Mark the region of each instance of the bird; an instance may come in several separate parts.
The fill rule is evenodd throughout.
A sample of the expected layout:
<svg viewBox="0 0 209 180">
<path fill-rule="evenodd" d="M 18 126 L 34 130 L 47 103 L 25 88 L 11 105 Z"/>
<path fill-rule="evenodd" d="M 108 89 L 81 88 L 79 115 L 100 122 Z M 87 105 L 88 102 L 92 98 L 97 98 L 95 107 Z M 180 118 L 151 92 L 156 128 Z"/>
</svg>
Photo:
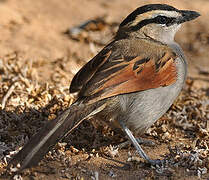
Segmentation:
<svg viewBox="0 0 209 180">
<path fill-rule="evenodd" d="M 56 118 L 46 123 L 44 127 L 28 141 L 24 147 L 11 159 L 9 166 L 14 167 L 19 164 L 18 169 L 19 171 L 36 165 L 57 142 L 70 133 L 86 119 L 93 117 L 109 123 L 115 127 L 120 128 L 134 146 L 141 158 L 153 166 L 159 164 L 159 159 L 150 159 L 138 143 L 136 136 L 140 136 L 162 116 L 168 110 L 183 88 L 187 75 L 187 62 L 182 49 L 174 40 L 175 35 L 183 23 L 195 19 L 201 15 L 198 12 L 189 10 L 180 10 L 167 4 L 148 4 L 139 7 L 130 14 L 121 22 L 117 31 L 112 41 L 108 44 L 94 57 L 81 68 L 73 78 L 69 89 L 71 93 L 77 93 L 77 99 L 72 105 L 67 108 Z"/>
</svg>

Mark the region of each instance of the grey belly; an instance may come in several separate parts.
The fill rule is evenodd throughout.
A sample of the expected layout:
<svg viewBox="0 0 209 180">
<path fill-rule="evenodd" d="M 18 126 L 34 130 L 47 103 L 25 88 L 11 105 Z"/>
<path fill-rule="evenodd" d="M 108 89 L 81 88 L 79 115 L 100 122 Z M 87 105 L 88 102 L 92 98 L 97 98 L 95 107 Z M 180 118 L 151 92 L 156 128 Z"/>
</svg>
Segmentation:
<svg viewBox="0 0 209 180">
<path fill-rule="evenodd" d="M 121 108 L 123 113 L 121 115 L 118 119 L 119 121 L 123 121 L 129 129 L 130 129 L 134 132 L 136 132 L 139 134 L 143 133 L 146 130 L 167 111 L 174 101 L 178 95 L 181 89 L 180 87 L 178 88 L 173 85 L 171 86 L 158 88 L 136 93 L 128 94 L 119 96 Z"/>
</svg>

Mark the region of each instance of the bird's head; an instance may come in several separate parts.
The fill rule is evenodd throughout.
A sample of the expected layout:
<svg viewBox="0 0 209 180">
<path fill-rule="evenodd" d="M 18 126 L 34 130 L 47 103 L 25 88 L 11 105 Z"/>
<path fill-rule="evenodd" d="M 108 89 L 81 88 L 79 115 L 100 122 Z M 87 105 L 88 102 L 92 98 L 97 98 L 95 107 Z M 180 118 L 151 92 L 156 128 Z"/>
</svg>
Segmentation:
<svg viewBox="0 0 209 180">
<path fill-rule="evenodd" d="M 164 4 L 150 4 L 138 8 L 126 17 L 122 22 L 119 27 L 116 37 L 128 37 L 126 36 L 135 37 L 139 37 L 145 38 L 143 37 L 151 38 L 158 41 L 165 43 L 169 43 L 173 41 L 174 39 L 175 34 L 178 30 L 180 27 L 182 23 L 192 20 L 196 18 L 201 15 L 198 12 L 186 10 L 179 10 L 171 6 Z"/>
</svg>

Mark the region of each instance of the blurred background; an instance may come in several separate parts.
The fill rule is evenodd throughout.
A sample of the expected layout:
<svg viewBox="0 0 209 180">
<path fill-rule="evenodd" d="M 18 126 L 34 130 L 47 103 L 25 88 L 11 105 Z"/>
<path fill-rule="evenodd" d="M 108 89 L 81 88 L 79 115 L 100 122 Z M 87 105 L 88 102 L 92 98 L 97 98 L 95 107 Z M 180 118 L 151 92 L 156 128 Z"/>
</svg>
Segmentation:
<svg viewBox="0 0 209 180">
<path fill-rule="evenodd" d="M 67 92 L 71 79 L 80 68 L 103 48 L 113 38 L 119 24 L 127 15 L 138 7 L 150 3 L 165 3 L 181 9 L 198 11 L 201 15 L 198 19 L 184 24 L 176 36 L 176 40 L 183 49 L 188 60 L 189 66 L 188 80 L 184 90 L 176 104 L 171 109 L 167 115 L 147 133 L 148 138 L 162 142 L 152 149 L 154 153 L 150 155 L 154 157 L 159 156 L 159 148 L 161 153 L 169 153 L 173 157 L 178 155 L 172 151 L 168 152 L 168 143 L 175 146 L 177 141 L 182 138 L 183 150 L 188 149 L 189 154 L 197 147 L 201 149 L 209 146 L 208 136 L 209 128 L 209 16 L 209 0 L 135 0 L 55 0 L 0 0 L 0 92 L 1 108 L 0 117 L 1 121 L 0 128 L 2 132 L 0 146 L 0 173 L 4 173 L 7 164 L 4 160 L 6 154 L 10 158 L 9 152 L 22 146 L 47 120 L 55 117 L 59 111 L 66 108 L 75 98 Z M 208 176 L 209 167 L 203 163 L 209 164 L 209 153 L 207 149 L 202 166 L 197 166 L 191 174 L 187 172 L 188 167 L 180 170 L 171 169 L 159 175 L 151 169 L 145 169 L 139 171 L 135 165 L 131 164 L 132 172 L 118 168 L 114 169 L 115 165 L 112 161 L 96 158 L 96 153 L 101 154 L 107 151 L 98 148 L 98 144 L 103 142 L 98 131 L 88 139 L 91 143 L 87 141 L 81 141 L 78 136 L 82 139 L 90 135 L 82 134 L 88 128 L 87 134 L 96 130 L 86 123 L 78 132 L 68 138 L 78 151 L 71 149 L 72 146 L 66 148 L 74 155 L 68 168 L 69 172 L 63 170 L 66 166 L 61 163 L 51 165 L 50 168 L 54 169 L 51 175 L 51 169 L 41 170 L 48 173 L 39 172 L 35 179 L 40 179 L 41 175 L 45 178 L 54 178 L 61 179 L 63 171 L 66 177 L 75 177 L 96 178 L 98 174 L 105 179 L 116 177 L 121 179 L 159 177 L 173 176 L 174 179 L 180 179 L 188 176 L 195 179 Z M 119 160 L 126 162 L 129 149 L 125 149 L 120 154 Z M 165 128 L 170 128 L 169 133 L 176 133 L 177 137 L 167 136 Z M 87 150 L 86 154 L 78 153 L 84 146 Z M 188 122 L 182 123 L 183 116 L 188 116 Z M 170 122 L 165 125 L 164 130 L 161 126 L 168 118 Z M 90 155 L 92 150 L 90 146 L 96 146 L 91 159 Z M 88 158 L 92 160 L 79 164 L 79 161 Z M 192 147 L 189 146 L 196 141 L 200 143 Z M 153 131 L 162 135 L 159 139 Z M 103 128 L 101 135 L 108 134 Z M 188 106 L 185 111 L 184 100 Z M 173 123 L 174 118 L 180 123 Z M 182 113 L 183 109 L 187 114 Z M 61 145 L 58 149 L 63 149 Z M 84 154 L 89 157 L 84 158 Z"/>
<path fill-rule="evenodd" d="M 184 0 L 167 1 L 145 0 L 132 0 L 126 1 L 114 0 L 110 1 L 102 0 L 62 0 L 62 2 L 55 0 L 38 0 L 34 1 L 26 0 L 1 0 L 0 3 L 0 57 L 15 52 L 21 53 L 24 57 L 24 59 L 29 59 L 35 62 L 43 60 L 44 64 L 40 69 L 39 76 L 38 74 L 40 80 L 47 80 L 54 71 L 53 67 L 50 66 L 52 61 L 63 57 L 68 58 L 69 64 L 66 68 L 74 74 L 80 67 L 80 65 L 86 62 L 94 56 L 106 43 L 110 41 L 117 29 L 117 25 L 131 12 L 139 6 L 149 3 L 167 3 L 181 9 L 186 9 L 195 10 L 201 13 L 202 16 L 193 22 L 187 23 L 184 26 L 177 35 L 176 39 L 184 50 L 188 58 L 190 66 L 195 69 L 190 70 L 195 73 L 198 68 L 203 69 L 209 69 L 209 63 L 208 56 L 209 48 L 208 38 L 209 17 L 208 13 L 209 9 L 209 0 L 203 0 L 194 1 Z M 99 33 L 97 32 L 94 33 L 90 32 L 91 37 L 93 33 L 95 37 L 90 38 L 88 42 L 79 39 L 76 41 L 71 39 L 63 33 L 69 29 L 79 25 L 89 20 L 93 20 L 98 18 L 103 19 L 105 24 Z M 84 32 L 83 39 L 88 38 L 89 34 Z M 69 80 L 73 77 L 68 75 Z M 78 65 L 75 61 L 79 61 Z M 73 61 L 71 65 L 70 61 Z"/>
</svg>

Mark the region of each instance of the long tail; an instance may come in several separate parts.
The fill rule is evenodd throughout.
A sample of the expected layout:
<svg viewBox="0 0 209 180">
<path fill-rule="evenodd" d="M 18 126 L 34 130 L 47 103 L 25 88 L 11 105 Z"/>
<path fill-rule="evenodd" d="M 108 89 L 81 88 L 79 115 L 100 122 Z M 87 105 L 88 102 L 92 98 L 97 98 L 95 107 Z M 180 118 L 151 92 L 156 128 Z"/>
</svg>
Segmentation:
<svg viewBox="0 0 209 180">
<path fill-rule="evenodd" d="M 20 166 L 19 171 L 23 170 L 23 169 L 31 167 L 37 165 L 38 163 L 49 150 L 53 146 L 64 136 L 68 133 L 69 133 L 74 129 L 85 119 L 92 116 L 102 110 L 106 106 L 103 103 L 99 104 L 98 103 L 89 105 L 75 103 L 75 104 L 72 105 L 67 109 L 60 115 L 55 119 L 50 121 L 36 134 L 32 137 L 29 141 L 14 157 L 10 162 L 8 166 L 8 167 L 15 166 L 20 162 Z"/>
</svg>

